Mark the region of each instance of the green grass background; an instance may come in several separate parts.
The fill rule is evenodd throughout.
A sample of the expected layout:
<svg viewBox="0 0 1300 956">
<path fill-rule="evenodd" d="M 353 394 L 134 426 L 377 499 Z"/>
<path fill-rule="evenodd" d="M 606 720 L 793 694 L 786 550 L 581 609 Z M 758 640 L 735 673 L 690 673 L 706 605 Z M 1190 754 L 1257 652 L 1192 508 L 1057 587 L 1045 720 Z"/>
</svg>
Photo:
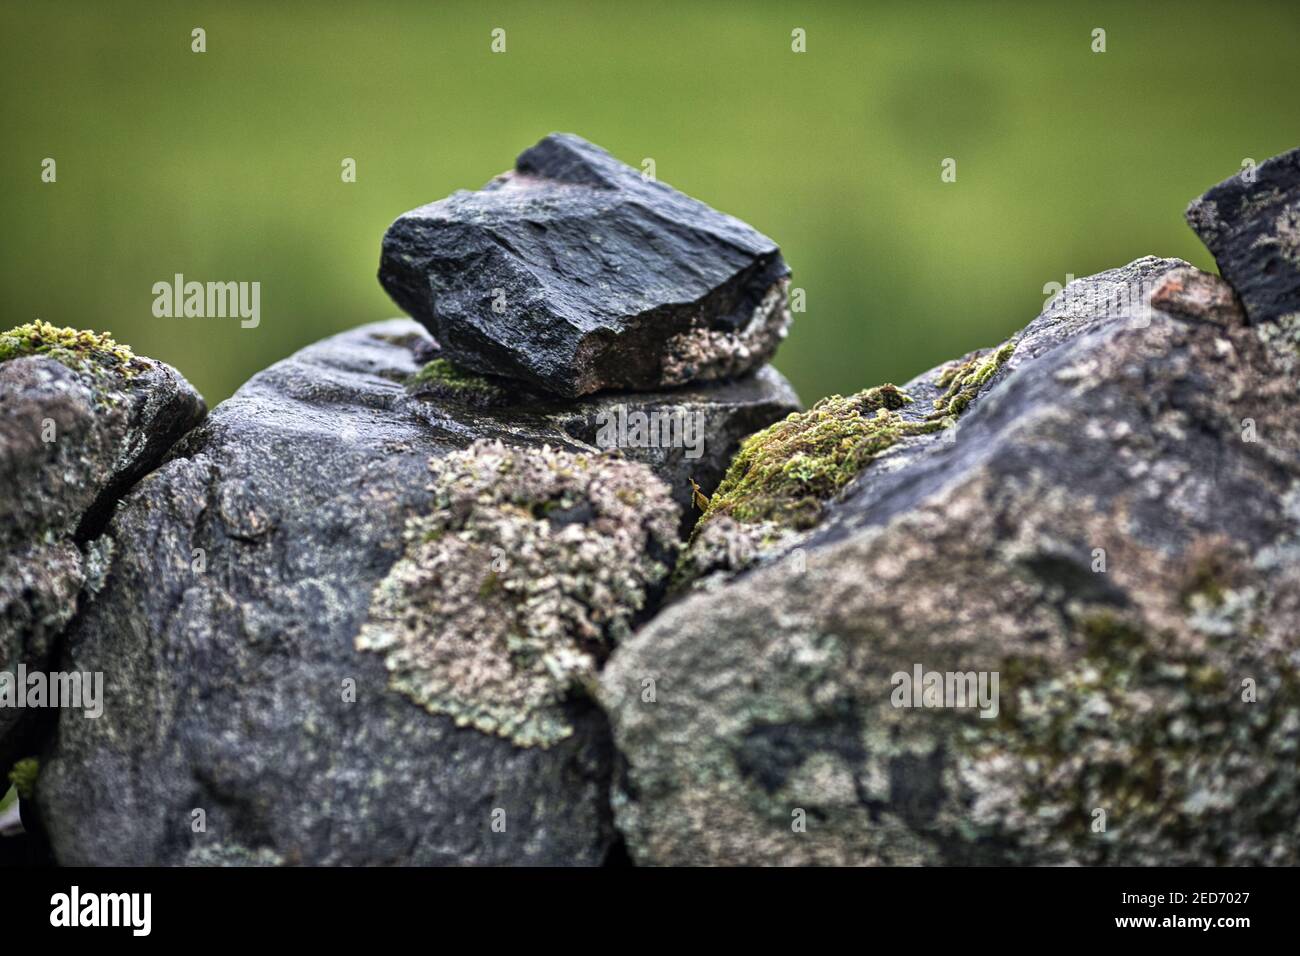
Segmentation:
<svg viewBox="0 0 1300 956">
<path fill-rule="evenodd" d="M 1180 256 L 1209 269 L 1213 262 L 1181 219 L 1186 202 L 1251 158 L 1260 160 L 1300 143 L 1300 4 L 1190 3 L 575 3 L 6 3 L 0 21 L 0 175 L 5 195 L 0 251 L 5 326 L 33 320 L 110 330 L 138 351 L 174 363 L 214 404 L 265 365 L 326 334 L 398 313 L 374 279 L 382 233 L 395 215 L 506 170 L 519 151 L 554 129 L 580 133 L 634 165 L 654 157 L 659 178 L 753 224 L 780 243 L 808 300 L 776 362 L 807 399 L 907 377 L 960 352 L 999 341 L 1040 311 L 1044 284 L 1122 264 L 1145 253 Z M 153 318 L 151 285 L 179 271 L 190 279 L 262 282 L 262 326 L 243 331 L 236 320 Z M 40 183 L 42 158 L 57 159 L 58 183 Z M 490 30 L 507 29 L 507 53 L 490 53 Z M 208 52 L 190 52 L 190 30 L 206 28 Z M 340 182 L 342 158 L 358 160 L 358 182 Z M 958 159 L 957 183 L 939 181 L 944 157 Z M 1107 29 L 1107 53 L 1090 52 L 1092 28 Z M 807 53 L 790 52 L 792 28 L 807 30 Z"/>
</svg>

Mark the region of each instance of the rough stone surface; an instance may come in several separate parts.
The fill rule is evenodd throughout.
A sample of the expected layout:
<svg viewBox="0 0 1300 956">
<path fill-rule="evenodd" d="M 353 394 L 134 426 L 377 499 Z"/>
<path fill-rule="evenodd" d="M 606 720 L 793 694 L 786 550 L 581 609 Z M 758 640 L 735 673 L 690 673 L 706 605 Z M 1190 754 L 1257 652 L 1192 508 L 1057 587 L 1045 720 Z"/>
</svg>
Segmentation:
<svg viewBox="0 0 1300 956">
<path fill-rule="evenodd" d="M 559 416 L 446 365 L 427 371 L 437 349 L 418 324 L 393 319 L 326 339 L 255 376 L 178 445 L 173 456 L 124 498 L 109 528 L 116 556 L 103 588 L 67 637 L 64 666 L 105 672 L 105 711 L 96 721 L 61 718 L 57 740 L 43 757 L 36 797 L 58 861 L 72 863 L 598 864 L 615 844 L 607 797 L 612 757 L 607 723 L 582 688 L 612 642 L 650 607 L 672 561 L 678 508 L 651 468 L 574 438 L 596 402 L 574 402 Z M 508 614 L 523 627 L 519 642 L 494 631 L 476 648 L 463 620 L 425 647 L 405 641 L 419 626 L 442 627 L 454 586 L 475 589 L 458 608 L 484 621 Z M 779 405 L 790 393 L 778 378 L 721 388 L 717 415 L 749 415 L 737 397 L 748 393 Z M 550 584 L 514 574 L 512 561 L 550 560 Z M 573 584 L 565 572 L 595 563 L 605 576 Z M 509 713 L 510 689 L 534 694 L 520 700 L 521 720 Z M 484 469 L 515 469 L 515 480 L 487 481 Z M 437 650 L 462 641 L 461 667 Z M 197 807 L 206 813 L 206 832 L 194 833 L 190 816 Z M 621 396 L 632 407 L 653 407 L 661 398 Z M 693 401 L 708 411 L 707 389 L 693 389 Z M 504 810 L 505 832 L 491 828 L 496 809 Z M 727 449 L 708 450 L 718 470 Z M 468 699 L 486 709 L 458 709 Z"/>
<path fill-rule="evenodd" d="M 1188 266 L 1170 271 L 1161 279 L 1151 296 L 1151 307 L 1182 318 L 1209 322 L 1224 326 L 1245 324 L 1246 318 L 1240 302 L 1231 286 L 1219 276 Z"/>
<path fill-rule="evenodd" d="M 1251 322 L 1257 324 L 1284 319 L 1300 324 L 1300 147 L 1268 160 L 1253 169 L 1253 183 L 1244 172 L 1220 183 L 1189 205 L 1187 220 L 1213 254 L 1221 274 L 1238 293 Z"/>
<path fill-rule="evenodd" d="M 475 192 L 462 191 L 398 217 L 384 238 L 379 278 L 395 301 L 430 330 L 452 360 L 467 369 L 519 379 L 570 398 L 608 388 L 648 389 L 733 377 L 762 365 L 773 354 L 790 322 L 785 293 L 789 272 L 775 243 L 746 225 L 643 175 L 577 136 L 554 133 L 520 155 L 514 168 Z"/>
<path fill-rule="evenodd" d="M 118 497 L 161 459 L 171 444 L 201 418 L 205 410 L 201 396 L 169 365 L 133 355 L 103 335 L 36 323 L 0 333 L 0 489 L 0 645 L 0 672 L 16 673 L 20 663 L 29 670 L 48 671 L 60 632 L 75 615 L 85 592 L 99 586 L 111 557 L 111 546 L 98 536 Z M 6 780 L 12 760 L 23 756 L 37 711 L 0 707 L 0 781 Z"/>
<path fill-rule="evenodd" d="M 1096 307 L 1126 289 L 1153 290 L 1181 261 L 1148 259 L 1077 282 L 1013 340 L 1014 352 L 968 398 L 954 426 L 897 440 L 823 506 L 815 524 L 751 556 L 745 573 L 714 575 L 616 649 L 600 680 L 623 765 L 613 797 L 617 822 L 637 863 L 852 864 L 1112 863 L 1165 864 L 1300 863 L 1300 679 L 1300 380 L 1296 341 L 1250 326 L 1188 321 L 1136 299 L 1117 313 Z M 998 715 L 985 720 L 972 708 L 896 708 L 894 676 L 924 671 L 999 674 Z M 943 396 L 950 365 L 905 384 L 912 415 Z"/>
</svg>

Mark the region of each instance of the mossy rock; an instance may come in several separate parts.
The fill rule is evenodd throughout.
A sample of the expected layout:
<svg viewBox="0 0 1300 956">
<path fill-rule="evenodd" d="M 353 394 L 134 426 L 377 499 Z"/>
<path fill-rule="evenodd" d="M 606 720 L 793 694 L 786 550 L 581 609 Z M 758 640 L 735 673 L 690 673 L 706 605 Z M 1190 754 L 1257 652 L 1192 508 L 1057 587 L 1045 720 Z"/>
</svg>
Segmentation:
<svg viewBox="0 0 1300 956">
<path fill-rule="evenodd" d="M 41 319 L 9 329 L 0 335 L 0 362 L 24 356 L 47 356 L 79 371 L 112 371 L 128 376 L 135 374 L 133 353 L 129 347 L 120 345 L 107 333 L 55 326 Z"/>
<path fill-rule="evenodd" d="M 507 405 L 513 400 L 512 391 L 505 383 L 461 368 L 445 358 L 434 358 L 406 380 L 406 386 L 412 395 L 473 406 L 492 407 Z"/>
<path fill-rule="evenodd" d="M 724 514 L 742 524 L 770 522 L 799 531 L 817 524 L 823 506 L 876 459 L 905 438 L 929 434 L 948 428 L 1015 350 L 1015 342 L 1008 342 L 994 350 L 943 370 L 936 381 L 947 390 L 934 403 L 934 412 L 922 417 L 906 416 L 901 411 L 913 402 L 911 395 L 890 383 L 870 388 L 847 397 L 836 395 L 822 399 L 806 412 L 796 413 L 745 440 L 702 517 L 701 524 Z"/>
</svg>

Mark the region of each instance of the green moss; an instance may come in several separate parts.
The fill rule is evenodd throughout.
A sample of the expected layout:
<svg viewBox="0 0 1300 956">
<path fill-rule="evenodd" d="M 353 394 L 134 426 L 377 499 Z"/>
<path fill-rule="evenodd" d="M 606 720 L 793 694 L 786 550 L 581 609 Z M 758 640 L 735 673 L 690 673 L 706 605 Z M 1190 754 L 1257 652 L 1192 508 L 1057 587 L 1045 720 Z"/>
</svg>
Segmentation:
<svg viewBox="0 0 1300 956">
<path fill-rule="evenodd" d="M 804 529 L 817 523 L 824 503 L 857 476 L 872 460 L 904 438 L 933 433 L 950 426 L 978 392 L 1014 352 L 1015 343 L 1009 342 L 990 353 L 944 369 L 935 381 L 945 394 L 934 402 L 935 411 L 921 419 L 906 418 L 897 412 L 913 399 L 893 385 L 881 385 L 845 398 L 837 395 L 821 400 L 806 412 L 796 413 L 745 440 L 696 528 L 718 515 L 727 515 L 744 525 L 770 521 L 787 528 Z"/>
<path fill-rule="evenodd" d="M 92 371 L 110 369 L 129 377 L 134 374 L 131 365 L 134 355 L 128 347 L 120 345 L 107 333 L 56 327 L 44 321 L 38 320 L 0 333 L 0 362 L 24 356 L 43 355 L 56 360 L 78 371 Z"/>
<path fill-rule="evenodd" d="M 749 437 L 741 446 L 711 500 L 698 493 L 694 500 L 704 511 L 692 534 L 692 549 L 710 520 L 724 514 L 744 527 L 733 544 L 762 549 L 792 531 L 801 531 L 818 523 L 825 504 L 879 456 L 904 439 L 947 429 L 1016 350 L 1014 341 L 942 370 L 934 384 L 945 391 L 930 414 L 922 416 L 899 414 L 914 399 L 893 385 L 880 385 L 845 398 L 835 394 Z M 688 565 L 696 557 L 690 549 L 682 554 L 674 576 L 678 585 L 696 575 Z"/>
<path fill-rule="evenodd" d="M 845 398 L 837 395 L 821 400 L 806 412 L 796 413 L 745 440 L 713 497 L 701 522 L 725 514 L 744 524 L 772 520 L 797 528 L 808 527 L 817 521 L 823 503 L 851 480 L 873 459 L 916 427 L 895 413 L 912 399 L 893 385 L 882 385 Z"/>
<path fill-rule="evenodd" d="M 1195 609 L 1199 602 L 1211 607 L 1220 607 L 1225 603 L 1228 587 L 1223 579 L 1219 561 L 1211 556 L 1198 561 L 1192 569 L 1189 579 L 1183 590 L 1182 601 L 1184 607 L 1190 610 Z"/>
<path fill-rule="evenodd" d="M 1015 350 L 1015 343 L 1009 341 L 990 354 L 973 358 L 964 363 L 951 365 L 942 372 L 936 381 L 937 386 L 945 389 L 945 393 L 933 402 L 937 413 L 960 414 L 979 390 L 1001 367 Z"/>
<path fill-rule="evenodd" d="M 1147 643 L 1146 637 L 1138 630 L 1122 619 L 1108 612 L 1100 612 L 1084 617 L 1081 622 L 1081 629 L 1088 655 L 1103 664 L 1112 665 L 1120 661 L 1121 655 L 1127 657 L 1141 651 Z"/>
<path fill-rule="evenodd" d="M 490 598 L 495 594 L 503 589 L 501 578 L 496 571 L 489 571 L 480 585 L 478 591 L 479 598 L 485 600 Z"/>
<path fill-rule="evenodd" d="M 33 799 L 39 768 L 39 761 L 33 756 L 16 761 L 9 773 L 9 780 L 20 798 L 24 800 L 29 800 Z"/>
<path fill-rule="evenodd" d="M 460 368 L 444 358 L 436 358 L 425 364 L 422 368 L 407 379 L 406 386 L 413 394 L 476 405 L 499 405 L 509 400 L 509 392 L 486 377 Z"/>
</svg>

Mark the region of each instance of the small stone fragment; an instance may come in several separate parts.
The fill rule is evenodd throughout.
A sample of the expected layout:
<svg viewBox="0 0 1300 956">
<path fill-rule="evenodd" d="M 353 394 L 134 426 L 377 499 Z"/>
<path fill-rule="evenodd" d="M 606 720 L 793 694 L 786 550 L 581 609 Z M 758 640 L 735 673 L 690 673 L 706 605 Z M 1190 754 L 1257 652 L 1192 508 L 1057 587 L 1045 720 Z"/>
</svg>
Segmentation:
<svg viewBox="0 0 1300 956">
<path fill-rule="evenodd" d="M 577 136 L 554 133 L 520 155 L 514 168 L 475 192 L 462 191 L 398 217 L 384 237 L 379 279 L 396 302 L 431 331 L 449 359 L 469 370 L 519 379 L 556 394 L 572 397 L 610 388 L 647 389 L 734 377 L 761 365 L 773 355 L 791 320 L 786 297 L 789 271 L 776 244 L 747 225 L 638 172 Z"/>
<path fill-rule="evenodd" d="M 1189 266 L 1176 269 L 1165 276 L 1153 292 L 1150 300 L 1152 306 L 1174 315 L 1193 320 L 1203 321 L 1222 326 L 1232 326 L 1245 324 L 1245 316 L 1231 286 L 1220 277 Z"/>
<path fill-rule="evenodd" d="M 1227 179 L 1190 204 L 1186 219 L 1215 257 L 1221 275 L 1235 289 L 1252 324 L 1263 324 L 1300 311 L 1300 147 Z"/>
</svg>

